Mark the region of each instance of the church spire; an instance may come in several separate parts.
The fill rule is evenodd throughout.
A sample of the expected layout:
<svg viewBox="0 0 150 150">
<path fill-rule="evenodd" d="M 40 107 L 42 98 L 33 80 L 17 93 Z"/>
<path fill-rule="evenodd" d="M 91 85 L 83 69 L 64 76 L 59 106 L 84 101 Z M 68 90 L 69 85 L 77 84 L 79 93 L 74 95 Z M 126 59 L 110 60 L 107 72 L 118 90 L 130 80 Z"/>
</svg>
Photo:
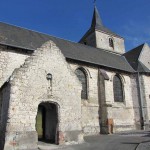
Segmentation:
<svg viewBox="0 0 150 150">
<path fill-rule="evenodd" d="M 94 2 L 94 11 L 91 25 L 89 29 L 81 39 L 79 42 L 83 44 L 87 45 L 101 49 L 109 50 L 114 52 L 124 53 L 125 49 L 124 48 L 124 39 L 104 26 L 100 17 L 98 10 L 96 6 L 95 1 Z"/>
<path fill-rule="evenodd" d="M 93 17 L 91 25 L 91 28 L 95 28 L 95 29 L 103 26 L 103 24 L 98 11 L 96 6 L 94 6 L 94 10 Z"/>
</svg>

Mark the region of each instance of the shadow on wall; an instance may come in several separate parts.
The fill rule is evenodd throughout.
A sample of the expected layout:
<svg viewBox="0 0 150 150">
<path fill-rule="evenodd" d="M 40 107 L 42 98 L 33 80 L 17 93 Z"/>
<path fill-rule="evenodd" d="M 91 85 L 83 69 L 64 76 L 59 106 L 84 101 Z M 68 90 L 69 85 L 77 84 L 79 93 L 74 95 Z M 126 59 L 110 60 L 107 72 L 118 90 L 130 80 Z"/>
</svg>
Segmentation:
<svg viewBox="0 0 150 150">
<path fill-rule="evenodd" d="M 10 86 L 9 82 L 5 82 L 3 86 L 1 87 L 0 92 L 1 110 L 0 108 L 0 150 L 3 150 L 5 142 L 6 127 L 8 119 L 9 119 L 8 116 L 8 111 L 10 99 Z"/>
<path fill-rule="evenodd" d="M 104 107 L 105 103 L 105 98 L 106 100 L 105 93 L 105 80 L 108 80 L 109 78 L 105 71 L 101 69 L 99 69 L 98 74 L 98 89 L 99 105 L 99 119 L 100 133 L 103 134 L 109 134 L 108 118 L 107 113 L 107 107 Z M 110 132 L 113 132 L 113 128 L 111 129 L 112 131 Z"/>
</svg>

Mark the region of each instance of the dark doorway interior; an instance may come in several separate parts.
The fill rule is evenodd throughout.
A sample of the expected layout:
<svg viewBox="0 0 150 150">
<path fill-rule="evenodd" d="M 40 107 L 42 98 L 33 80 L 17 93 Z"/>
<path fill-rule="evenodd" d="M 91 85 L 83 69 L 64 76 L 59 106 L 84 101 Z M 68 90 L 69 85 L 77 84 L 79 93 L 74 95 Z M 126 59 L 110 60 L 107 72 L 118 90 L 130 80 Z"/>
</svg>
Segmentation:
<svg viewBox="0 0 150 150">
<path fill-rule="evenodd" d="M 41 141 L 49 143 L 56 144 L 58 143 L 57 139 L 58 135 L 57 137 L 58 118 L 57 111 L 57 106 L 55 104 L 51 103 L 41 103 L 38 108 L 38 110 L 36 120 L 36 129 L 38 134 L 38 138 L 40 142 Z"/>
</svg>

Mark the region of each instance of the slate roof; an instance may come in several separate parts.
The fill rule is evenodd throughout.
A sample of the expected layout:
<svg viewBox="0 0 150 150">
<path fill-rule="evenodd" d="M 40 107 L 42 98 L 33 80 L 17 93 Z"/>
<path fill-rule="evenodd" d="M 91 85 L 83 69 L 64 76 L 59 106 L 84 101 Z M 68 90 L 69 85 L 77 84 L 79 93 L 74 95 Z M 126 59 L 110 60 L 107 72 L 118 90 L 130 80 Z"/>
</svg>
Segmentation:
<svg viewBox="0 0 150 150">
<path fill-rule="evenodd" d="M 83 40 L 91 33 L 97 30 L 103 32 L 117 37 L 122 38 L 122 37 L 113 32 L 107 28 L 103 25 L 102 20 L 96 7 L 95 5 L 92 21 L 91 26 L 90 28 L 81 39 L 79 42 L 85 41 Z"/>
<path fill-rule="evenodd" d="M 150 71 L 143 63 L 139 61 L 139 57 L 142 51 L 145 44 L 143 44 L 125 53 L 124 55 L 129 63 L 134 69 L 135 70 L 141 72 L 150 72 Z"/>
<path fill-rule="evenodd" d="M 125 53 L 124 55 L 132 67 L 136 70 L 137 70 L 138 66 L 138 59 L 141 52 L 144 46 L 144 44 L 141 45 Z"/>
<path fill-rule="evenodd" d="M 133 68 L 131 67 L 127 61 L 124 56 L 122 56 L 119 54 L 112 53 L 108 51 L 88 46 L 78 43 L 76 43 L 62 39 L 54 37 L 41 33 L 18 27 L 4 23 L 0 23 L 0 44 L 7 45 L 20 48 L 31 50 L 33 51 L 40 47 L 42 44 L 50 40 L 51 40 L 56 43 L 56 44 L 61 50 L 65 57 L 71 59 L 84 62 L 91 63 L 97 65 L 104 66 L 128 72 L 134 72 Z"/>
<path fill-rule="evenodd" d="M 101 18 L 97 9 L 95 5 L 94 10 L 93 16 L 92 20 L 91 27 L 95 27 L 95 28 L 99 27 L 103 27 L 103 24 Z"/>
<path fill-rule="evenodd" d="M 138 71 L 142 73 L 150 73 L 150 71 L 143 63 L 139 61 L 138 64 L 138 66 L 137 71 Z"/>
</svg>

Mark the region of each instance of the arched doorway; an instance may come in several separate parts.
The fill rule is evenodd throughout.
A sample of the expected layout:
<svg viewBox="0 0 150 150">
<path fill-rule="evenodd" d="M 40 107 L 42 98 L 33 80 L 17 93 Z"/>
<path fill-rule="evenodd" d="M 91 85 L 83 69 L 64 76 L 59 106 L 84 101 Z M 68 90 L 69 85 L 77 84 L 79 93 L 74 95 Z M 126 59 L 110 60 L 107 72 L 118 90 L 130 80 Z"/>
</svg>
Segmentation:
<svg viewBox="0 0 150 150">
<path fill-rule="evenodd" d="M 57 136 L 58 132 L 58 109 L 56 104 L 52 103 L 51 103 L 45 102 L 47 103 L 42 103 L 38 106 L 38 110 L 36 120 L 36 130 L 38 134 L 38 140 L 41 141 L 54 144 L 58 144 L 58 134 Z"/>
</svg>

